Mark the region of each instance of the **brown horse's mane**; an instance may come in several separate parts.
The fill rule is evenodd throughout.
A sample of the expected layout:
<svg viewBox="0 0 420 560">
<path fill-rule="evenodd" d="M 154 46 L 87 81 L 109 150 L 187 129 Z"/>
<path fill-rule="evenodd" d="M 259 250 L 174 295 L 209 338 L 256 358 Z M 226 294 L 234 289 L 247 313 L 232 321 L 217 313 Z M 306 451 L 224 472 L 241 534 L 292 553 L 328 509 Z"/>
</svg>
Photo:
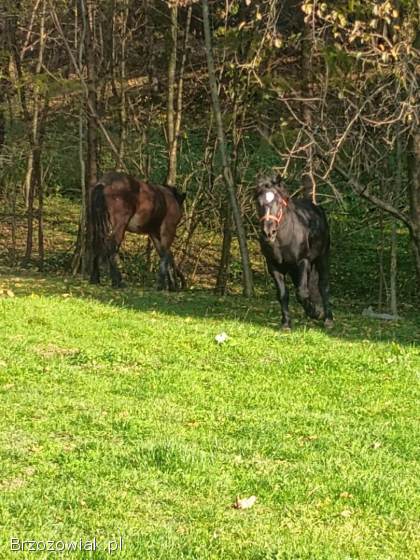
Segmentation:
<svg viewBox="0 0 420 560">
<path fill-rule="evenodd" d="M 186 194 L 181 192 L 178 188 L 170 185 L 165 184 L 163 186 L 169 189 L 177 201 L 179 205 L 182 205 L 185 200 L 186 196 Z"/>
</svg>

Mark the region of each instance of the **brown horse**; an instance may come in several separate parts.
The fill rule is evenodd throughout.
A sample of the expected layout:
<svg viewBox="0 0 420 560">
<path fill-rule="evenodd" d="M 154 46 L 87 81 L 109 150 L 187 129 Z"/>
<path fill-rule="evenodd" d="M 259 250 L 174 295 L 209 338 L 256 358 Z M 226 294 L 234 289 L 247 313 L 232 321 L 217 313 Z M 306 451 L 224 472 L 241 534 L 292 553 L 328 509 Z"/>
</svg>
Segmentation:
<svg viewBox="0 0 420 560">
<path fill-rule="evenodd" d="M 150 236 L 160 257 L 160 263 L 158 281 L 158 289 L 177 289 L 180 283 L 184 286 L 184 277 L 176 266 L 170 249 L 175 237 L 177 227 L 182 215 L 182 204 L 186 196 L 174 187 L 155 185 L 141 181 L 125 173 L 112 171 L 105 174 L 91 190 L 90 214 L 93 256 L 90 283 L 99 283 L 100 279 L 99 265 L 101 258 L 109 261 L 111 281 L 114 287 L 122 287 L 122 277 L 119 267 L 118 252 L 126 231 Z"/>
</svg>

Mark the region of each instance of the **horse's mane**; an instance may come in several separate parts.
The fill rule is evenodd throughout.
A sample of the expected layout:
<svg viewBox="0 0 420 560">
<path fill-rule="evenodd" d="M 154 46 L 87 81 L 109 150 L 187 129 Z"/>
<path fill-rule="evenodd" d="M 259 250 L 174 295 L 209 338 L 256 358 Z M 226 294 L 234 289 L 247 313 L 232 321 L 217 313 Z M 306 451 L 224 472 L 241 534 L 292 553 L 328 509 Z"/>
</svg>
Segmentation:
<svg viewBox="0 0 420 560">
<path fill-rule="evenodd" d="M 179 205 L 182 205 L 186 197 L 186 193 L 184 193 L 180 191 L 176 187 L 169 185 L 163 185 L 170 190 L 177 201 Z"/>
</svg>

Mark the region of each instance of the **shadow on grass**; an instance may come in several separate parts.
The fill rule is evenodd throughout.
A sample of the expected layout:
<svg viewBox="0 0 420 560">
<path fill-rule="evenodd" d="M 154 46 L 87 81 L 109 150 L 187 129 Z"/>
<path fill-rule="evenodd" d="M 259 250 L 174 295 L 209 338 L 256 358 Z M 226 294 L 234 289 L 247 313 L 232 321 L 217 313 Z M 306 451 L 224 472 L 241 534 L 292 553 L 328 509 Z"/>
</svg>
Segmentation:
<svg viewBox="0 0 420 560">
<path fill-rule="evenodd" d="M 274 289 L 249 300 L 239 295 L 220 297 L 208 290 L 189 290 L 175 293 L 159 292 L 139 286 L 130 286 L 121 290 L 112 289 L 108 284 L 93 286 L 86 282 L 72 277 L 45 275 L 32 271 L 21 270 L 17 271 L 2 267 L 0 271 L 0 293 L 5 297 L 21 297 L 33 294 L 51 297 L 58 296 L 97 300 L 103 304 L 144 312 L 158 311 L 169 316 L 186 317 L 195 317 L 212 320 L 230 320 L 250 323 L 274 330 L 279 330 L 279 306 L 275 298 Z M 399 321 L 383 321 L 362 316 L 363 303 L 340 301 L 334 301 L 335 325 L 333 329 L 324 331 L 322 323 L 310 320 L 305 317 L 299 305 L 291 298 L 291 311 L 296 331 L 309 328 L 322 330 L 331 337 L 349 340 L 393 341 L 399 344 L 410 345 L 420 342 L 420 318 L 413 307 L 406 306 L 402 314 L 403 318 Z"/>
</svg>

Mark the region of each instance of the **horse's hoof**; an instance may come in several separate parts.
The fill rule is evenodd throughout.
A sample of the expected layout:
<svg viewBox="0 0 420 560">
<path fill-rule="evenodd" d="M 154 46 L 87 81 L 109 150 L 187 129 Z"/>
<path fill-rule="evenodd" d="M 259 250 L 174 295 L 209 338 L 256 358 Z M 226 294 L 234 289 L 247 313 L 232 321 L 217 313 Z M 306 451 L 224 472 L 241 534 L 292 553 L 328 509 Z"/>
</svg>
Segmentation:
<svg viewBox="0 0 420 560">
<path fill-rule="evenodd" d="M 281 326 L 281 330 L 284 332 L 291 332 L 291 325 L 289 324 L 282 324 Z"/>
<path fill-rule="evenodd" d="M 324 327 L 327 329 L 331 329 L 335 326 L 334 325 L 333 319 L 326 319 L 324 322 Z"/>
<path fill-rule="evenodd" d="M 120 282 L 118 283 L 114 283 L 112 284 L 112 288 L 117 289 L 122 289 L 126 288 L 126 284 L 124 282 Z"/>
</svg>

